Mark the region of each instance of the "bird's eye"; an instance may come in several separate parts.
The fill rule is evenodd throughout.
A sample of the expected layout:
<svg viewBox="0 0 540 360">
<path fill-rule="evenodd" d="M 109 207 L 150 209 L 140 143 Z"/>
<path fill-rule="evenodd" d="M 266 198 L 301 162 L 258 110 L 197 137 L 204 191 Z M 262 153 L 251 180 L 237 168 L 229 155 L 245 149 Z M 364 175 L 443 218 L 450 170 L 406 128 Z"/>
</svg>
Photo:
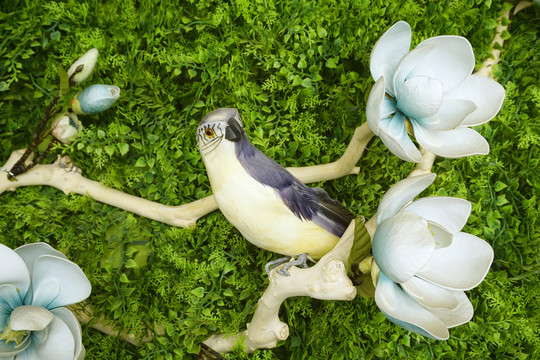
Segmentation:
<svg viewBox="0 0 540 360">
<path fill-rule="evenodd" d="M 212 138 L 215 134 L 214 130 L 213 130 L 209 128 L 205 130 L 205 134 L 206 136 L 211 138 L 211 136 Z"/>
</svg>

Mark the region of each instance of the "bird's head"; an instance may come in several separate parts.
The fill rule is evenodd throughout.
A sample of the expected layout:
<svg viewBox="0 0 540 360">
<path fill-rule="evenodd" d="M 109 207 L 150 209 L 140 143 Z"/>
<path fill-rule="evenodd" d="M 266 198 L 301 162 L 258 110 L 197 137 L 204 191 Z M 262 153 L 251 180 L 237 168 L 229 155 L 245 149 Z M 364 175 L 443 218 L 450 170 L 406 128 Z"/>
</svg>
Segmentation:
<svg viewBox="0 0 540 360">
<path fill-rule="evenodd" d="M 245 133 L 240 115 L 236 108 L 221 108 L 211 112 L 204 117 L 200 123 L 197 130 L 197 139 L 198 145 L 203 156 L 213 151 L 218 148 L 222 141 L 228 141 L 235 142 L 241 139 L 245 134 Z"/>
</svg>

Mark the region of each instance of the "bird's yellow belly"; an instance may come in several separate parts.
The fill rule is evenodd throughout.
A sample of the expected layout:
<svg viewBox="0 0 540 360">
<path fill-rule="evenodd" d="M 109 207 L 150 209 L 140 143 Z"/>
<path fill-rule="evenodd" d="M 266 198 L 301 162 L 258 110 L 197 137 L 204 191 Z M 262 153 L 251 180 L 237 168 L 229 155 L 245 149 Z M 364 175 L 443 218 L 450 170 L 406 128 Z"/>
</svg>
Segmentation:
<svg viewBox="0 0 540 360">
<path fill-rule="evenodd" d="M 245 171 L 239 162 L 225 166 L 226 170 L 213 175 L 211 169 L 208 173 L 213 192 L 220 210 L 224 215 L 242 234 L 251 243 L 259 247 L 270 251 L 289 256 L 294 256 L 305 253 L 314 258 L 319 258 L 332 249 L 338 241 L 338 237 L 327 231 L 311 221 L 303 221 L 294 215 L 281 199 L 275 190 L 258 182 Z"/>
</svg>

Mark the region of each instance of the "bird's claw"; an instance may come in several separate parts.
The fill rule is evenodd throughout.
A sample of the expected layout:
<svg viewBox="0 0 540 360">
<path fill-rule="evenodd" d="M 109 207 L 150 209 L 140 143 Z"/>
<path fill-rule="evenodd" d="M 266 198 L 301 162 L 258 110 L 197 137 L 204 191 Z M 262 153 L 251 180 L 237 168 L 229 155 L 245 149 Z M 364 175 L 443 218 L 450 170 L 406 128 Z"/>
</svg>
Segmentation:
<svg viewBox="0 0 540 360">
<path fill-rule="evenodd" d="M 275 260 L 270 262 L 265 265 L 265 270 L 268 276 L 270 271 L 279 266 L 276 271 L 280 275 L 288 277 L 290 275 L 288 271 L 291 267 L 296 266 L 300 266 L 303 268 L 308 268 L 307 261 L 308 258 L 306 253 L 299 255 L 296 260 L 289 261 L 292 257 L 286 257 Z M 283 267 L 279 265 L 284 264 Z"/>
<path fill-rule="evenodd" d="M 265 271 L 268 276 L 272 270 L 277 267 L 285 263 L 291 259 L 290 257 L 284 257 L 268 262 L 265 266 Z"/>
</svg>

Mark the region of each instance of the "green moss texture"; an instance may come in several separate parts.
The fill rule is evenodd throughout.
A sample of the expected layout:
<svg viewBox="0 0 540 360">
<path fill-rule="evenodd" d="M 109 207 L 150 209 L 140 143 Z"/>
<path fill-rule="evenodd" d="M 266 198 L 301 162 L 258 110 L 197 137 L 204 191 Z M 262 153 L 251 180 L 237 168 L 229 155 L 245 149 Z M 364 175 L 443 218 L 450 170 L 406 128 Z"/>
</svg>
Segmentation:
<svg viewBox="0 0 540 360">
<path fill-rule="evenodd" d="M 51 163 L 58 154 L 69 155 L 88 178 L 130 194 L 169 205 L 181 205 L 212 194 L 196 144 L 195 131 L 203 115 L 219 107 L 238 107 L 249 137 L 257 147 L 284 166 L 304 166 L 334 161 L 343 153 L 355 128 L 365 122 L 366 99 L 373 82 L 369 70 L 369 54 L 378 37 L 395 22 L 405 19 L 413 29 L 413 46 L 431 36 L 450 34 L 467 37 L 474 49 L 478 67 L 489 55 L 498 15 L 513 4 L 496 1 L 465 0 L 447 1 L 320 0 L 156 1 L 115 0 L 21 1 L 0 2 L 0 161 L 3 165 L 13 150 L 28 147 L 32 134 L 59 85 L 58 66 L 66 68 L 92 46 L 101 51 L 94 75 L 83 84 L 76 86 L 58 103 L 65 108 L 77 90 L 94 83 L 119 85 L 122 94 L 115 107 L 101 114 L 81 117 L 86 129 L 74 143 L 55 147 L 46 160 Z M 321 301 L 308 298 L 287 299 L 279 316 L 290 325 L 290 337 L 275 348 L 245 354 L 240 350 L 224 356 L 233 359 L 540 359 L 540 236 L 539 232 L 540 86 L 540 6 L 532 5 L 512 18 L 495 76 L 507 91 L 501 112 L 490 122 L 476 128 L 490 143 L 490 155 L 453 160 L 437 158 L 433 170 L 439 177 L 425 193 L 467 198 L 474 206 L 465 230 L 490 242 L 496 254 L 492 268 L 483 284 L 467 293 L 476 311 L 471 322 L 451 330 L 449 341 L 436 341 L 408 332 L 387 321 L 372 299 L 358 298 L 351 302 Z M 83 324 L 83 339 L 88 359 L 196 359 L 203 341 L 214 333 L 241 331 L 250 320 L 258 300 L 268 283 L 263 264 L 279 256 L 249 245 L 218 210 L 202 218 L 194 229 L 177 228 L 147 219 L 79 195 L 66 195 L 53 187 L 37 186 L 0 194 L 0 242 L 13 248 L 42 240 L 63 252 L 83 269 L 94 287 L 89 302 L 98 313 L 114 321 L 118 328 L 141 336 L 161 323 L 166 331 L 151 342 L 137 347 Z M 362 173 L 318 184 L 360 216 L 372 217 L 387 188 L 407 175 L 414 166 L 395 158 L 377 138 L 359 163 Z"/>
</svg>

